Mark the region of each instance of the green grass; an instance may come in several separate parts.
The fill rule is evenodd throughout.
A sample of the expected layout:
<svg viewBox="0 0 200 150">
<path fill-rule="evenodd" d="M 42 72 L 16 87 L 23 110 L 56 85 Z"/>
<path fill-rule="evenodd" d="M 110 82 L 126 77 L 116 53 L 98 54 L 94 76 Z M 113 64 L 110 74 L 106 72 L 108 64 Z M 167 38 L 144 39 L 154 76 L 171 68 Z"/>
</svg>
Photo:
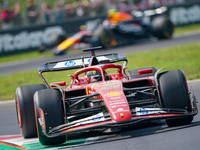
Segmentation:
<svg viewBox="0 0 200 150">
<path fill-rule="evenodd" d="M 129 68 L 140 68 L 146 66 L 148 67 L 153 66 L 157 68 L 160 68 L 165 67 L 167 71 L 168 70 L 176 69 L 180 69 L 184 71 L 187 77 L 187 80 L 198 79 L 200 79 L 200 65 L 199 61 L 200 51 L 200 43 L 193 43 L 195 44 L 190 44 L 186 45 L 163 49 L 155 51 L 143 52 L 141 52 L 129 55 L 127 57 L 129 61 Z"/>
<path fill-rule="evenodd" d="M 200 43 L 195 43 L 193 44 L 192 44 L 163 49 L 152 51 L 144 52 L 140 52 L 127 55 L 128 63 L 128 67 L 127 71 L 130 70 L 138 68 L 146 67 L 150 67 L 152 66 L 157 68 L 158 69 L 166 66 L 166 70 L 179 69 L 183 70 L 185 73 L 188 81 L 189 80 L 196 79 L 200 79 L 200 65 L 199 61 L 200 51 Z M 35 71 L 21 72 L 4 76 L 0 76 L 1 89 L 0 92 L 0 101 L 5 100 L 9 100 L 14 99 L 14 97 L 15 89 L 19 86 L 25 85 L 32 84 L 42 83 L 38 75 L 38 70 L 33 70 Z M 68 74 L 73 74 L 74 70 L 70 70 L 72 71 L 59 72 L 44 74 L 46 79 L 50 82 L 48 83 L 59 81 L 65 81 L 69 82 L 70 78 L 69 79 Z"/>
<path fill-rule="evenodd" d="M 20 53 L 12 55 L 10 55 L 0 56 L 0 66 L 1 64 L 2 63 L 6 63 L 16 61 L 24 61 L 32 59 L 44 58 L 53 57 L 53 53 L 52 53 L 48 50 L 44 51 L 46 52 L 40 53 L 37 51 L 35 51 Z M 66 54 L 69 54 L 82 52 L 82 50 L 70 50 L 72 51 L 67 51 Z"/>
<path fill-rule="evenodd" d="M 176 27 L 175 30 L 175 35 L 181 35 L 182 34 L 196 32 L 200 32 L 200 23 L 196 24 L 194 24 L 180 27 Z"/>
<path fill-rule="evenodd" d="M 10 62 L 15 61 L 20 61 L 24 60 L 22 61 L 26 60 L 39 58 L 50 57 L 52 57 L 52 54 L 50 52 L 46 51 L 43 53 L 38 53 L 38 51 L 30 51 L 32 52 L 19 53 L 14 55 L 10 55 L 2 56 L 0 58 L 0 63 Z"/>
</svg>

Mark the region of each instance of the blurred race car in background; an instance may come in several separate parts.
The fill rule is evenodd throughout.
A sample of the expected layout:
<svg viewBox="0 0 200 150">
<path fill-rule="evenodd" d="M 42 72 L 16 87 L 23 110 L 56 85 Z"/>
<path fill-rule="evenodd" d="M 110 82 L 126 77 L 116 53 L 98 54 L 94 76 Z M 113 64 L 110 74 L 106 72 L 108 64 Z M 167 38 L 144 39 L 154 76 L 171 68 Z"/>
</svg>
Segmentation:
<svg viewBox="0 0 200 150">
<path fill-rule="evenodd" d="M 108 14 L 107 19 L 102 22 L 98 24 L 92 29 L 88 29 L 87 26 L 81 26 L 81 31 L 72 36 L 67 38 L 68 39 L 63 40 L 63 34 L 60 38 L 59 35 L 56 43 L 57 45 L 52 50 L 55 55 L 59 55 L 64 53 L 68 49 L 75 44 L 82 43 L 86 43 L 92 46 L 92 47 L 100 45 L 105 49 L 132 43 L 139 39 L 149 38 L 151 37 L 155 37 L 159 39 L 167 39 L 173 37 L 174 26 L 170 19 L 166 16 L 167 7 L 162 7 L 157 9 L 142 11 L 134 11 L 130 14 L 123 12 L 118 12 L 114 10 L 110 10 Z"/>
<path fill-rule="evenodd" d="M 175 70 L 163 71 L 164 67 L 158 70 L 153 67 L 135 69 L 126 72 L 127 66 L 127 58 L 122 54 L 115 53 L 96 56 L 94 52 L 97 48 L 84 49 L 85 52 L 91 52 L 93 56 L 84 58 L 83 57 L 75 59 L 46 63 L 38 67 L 40 77 L 45 84 L 38 84 L 21 86 L 16 89 L 16 103 L 17 115 L 21 132 L 24 138 L 29 138 L 37 136 L 42 145 L 52 145 L 64 143 L 68 134 L 93 131 L 97 131 L 105 133 L 119 131 L 123 128 L 146 122 L 164 119 L 169 127 L 191 124 L 193 118 L 198 112 L 196 99 L 193 92 L 189 91 L 186 79 L 183 71 L 179 70 Z M 50 72 L 64 71 L 63 75 L 66 76 L 66 70 L 79 69 L 72 75 L 67 75 L 71 79 L 70 84 L 66 84 L 66 80 L 59 82 L 58 81 L 48 84 L 48 82 L 44 77 L 43 73 Z M 122 65 L 118 63 L 124 62 Z M 49 74 L 55 75 L 53 72 Z M 60 76 L 56 79 L 60 80 Z"/>
</svg>

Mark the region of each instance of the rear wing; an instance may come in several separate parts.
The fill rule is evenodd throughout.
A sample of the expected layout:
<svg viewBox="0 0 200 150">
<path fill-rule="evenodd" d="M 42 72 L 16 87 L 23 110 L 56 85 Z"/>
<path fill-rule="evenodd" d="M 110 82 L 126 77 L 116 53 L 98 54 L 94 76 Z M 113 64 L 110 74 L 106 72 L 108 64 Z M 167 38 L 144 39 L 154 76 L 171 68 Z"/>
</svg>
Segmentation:
<svg viewBox="0 0 200 150">
<path fill-rule="evenodd" d="M 82 68 L 84 68 L 84 66 L 88 66 L 88 65 L 90 61 L 91 57 L 84 57 L 82 60 L 82 58 L 66 60 L 56 62 L 52 62 L 46 63 L 42 65 L 39 66 L 38 69 L 41 73 L 42 72 L 61 71 L 66 70 Z M 97 59 L 100 64 L 109 63 L 113 63 L 121 61 L 125 61 L 128 62 L 125 55 L 124 54 L 112 53 L 113 54 L 109 54 L 96 56 Z M 84 60 L 84 65 L 83 63 Z"/>
</svg>

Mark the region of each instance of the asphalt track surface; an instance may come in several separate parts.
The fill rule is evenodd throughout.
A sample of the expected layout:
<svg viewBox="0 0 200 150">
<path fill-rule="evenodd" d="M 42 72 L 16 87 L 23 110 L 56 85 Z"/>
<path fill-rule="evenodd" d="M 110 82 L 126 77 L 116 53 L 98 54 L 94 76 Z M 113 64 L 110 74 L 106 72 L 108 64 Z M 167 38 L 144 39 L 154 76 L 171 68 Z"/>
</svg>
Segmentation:
<svg viewBox="0 0 200 150">
<path fill-rule="evenodd" d="M 198 150 L 200 146 L 200 141 L 199 143 L 200 135 L 200 114 L 197 114 L 194 118 L 193 122 L 189 125 L 182 126 L 176 127 L 167 127 L 164 121 L 160 121 L 151 123 L 146 123 L 142 125 L 124 129 L 121 132 L 109 134 L 104 134 L 97 132 L 85 133 L 74 136 L 69 136 L 68 140 L 73 143 L 70 147 L 70 144 L 61 145 L 62 149 L 89 150 L 103 150 L 107 149 L 112 150 L 142 150 L 140 149 L 155 150 Z M 14 101 L 7 102 L 0 102 L 0 137 L 3 135 L 17 135 L 20 133 L 19 131 L 15 109 Z M 189 88 L 193 90 L 195 94 L 198 102 L 200 99 L 200 79 L 195 81 L 189 81 Z M 75 138 L 78 142 L 79 141 L 85 138 L 90 138 L 90 143 L 86 144 L 79 145 L 73 146 Z M 200 103 L 198 103 L 198 108 L 200 108 Z"/>
<path fill-rule="evenodd" d="M 111 53 L 122 53 L 126 54 L 141 51 L 146 51 L 164 48 L 186 44 L 197 42 L 200 42 L 200 33 L 198 32 L 199 33 L 190 34 L 174 37 L 172 39 L 168 40 L 160 40 L 158 41 L 153 39 L 151 40 L 146 40 L 138 41 L 132 45 L 115 48 L 107 50 L 96 51 L 97 56 L 98 55 L 100 54 Z M 16 62 L 6 63 L 1 63 L 0 66 L 0 75 L 5 75 L 17 72 L 22 71 L 37 69 L 38 66 L 44 63 L 61 60 L 71 59 L 76 58 L 82 56 L 90 56 L 90 53 L 75 53 L 77 54 L 72 54 L 60 56 L 58 56 L 50 58 L 32 59 L 32 60 Z"/>
</svg>

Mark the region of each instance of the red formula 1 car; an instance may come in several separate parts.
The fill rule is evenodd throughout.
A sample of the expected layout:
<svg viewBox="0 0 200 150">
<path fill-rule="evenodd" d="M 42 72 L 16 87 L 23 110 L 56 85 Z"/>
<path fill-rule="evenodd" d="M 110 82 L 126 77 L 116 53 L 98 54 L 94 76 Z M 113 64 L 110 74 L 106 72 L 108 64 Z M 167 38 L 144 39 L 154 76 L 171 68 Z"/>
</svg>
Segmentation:
<svg viewBox="0 0 200 150">
<path fill-rule="evenodd" d="M 184 73 L 180 70 L 173 70 L 161 72 L 164 68 L 157 70 L 153 67 L 136 69 L 126 72 L 127 60 L 125 56 L 117 53 L 95 56 L 94 50 L 99 48 L 91 48 L 83 51 L 91 51 L 92 55 L 91 57 L 47 63 L 43 65 L 39 66 L 39 75 L 44 84 L 29 85 L 18 87 L 16 91 L 16 102 L 17 114 L 21 131 L 24 138 L 30 138 L 38 135 L 40 142 L 44 145 L 49 145 L 60 144 L 66 141 L 66 135 L 81 132 L 85 132 L 93 130 L 104 132 L 120 130 L 125 127 L 153 120 L 160 120 L 165 119 L 168 126 L 174 126 L 190 124 L 197 113 L 196 99 L 192 91 L 189 91 Z M 44 72 L 51 72 L 65 70 L 77 69 L 81 68 L 72 75 L 68 75 L 71 79 L 70 83 L 65 89 L 66 81 L 48 84 L 43 75 Z M 125 61 L 123 65 L 115 62 Z"/>
</svg>

